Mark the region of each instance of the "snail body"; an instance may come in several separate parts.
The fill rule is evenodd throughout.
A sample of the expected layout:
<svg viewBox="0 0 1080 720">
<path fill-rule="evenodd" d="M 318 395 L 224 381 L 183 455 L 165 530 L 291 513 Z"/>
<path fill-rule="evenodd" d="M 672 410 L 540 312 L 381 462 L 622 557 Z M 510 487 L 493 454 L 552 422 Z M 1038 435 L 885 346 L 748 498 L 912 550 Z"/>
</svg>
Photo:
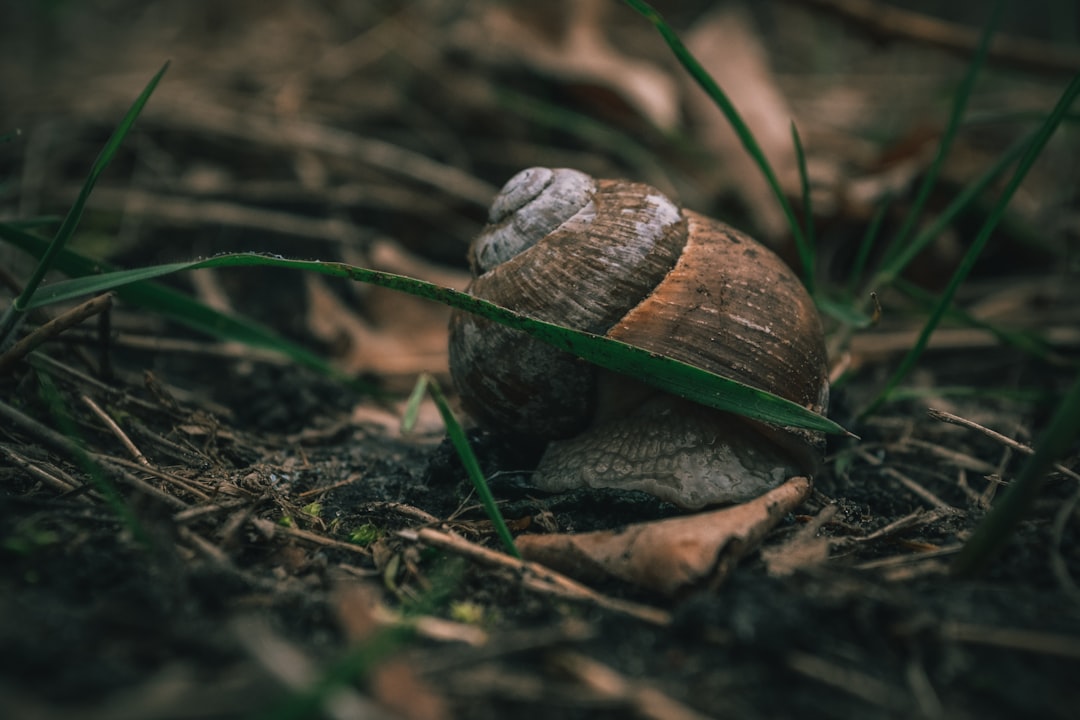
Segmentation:
<svg viewBox="0 0 1080 720">
<path fill-rule="evenodd" d="M 512 177 L 492 204 L 488 225 L 469 249 L 474 275 L 470 293 L 533 317 L 627 342 L 769 391 L 821 413 L 826 407 L 828 391 L 823 331 L 813 302 L 791 270 L 767 248 L 723 223 L 681 208 L 649 185 L 619 180 L 597 180 L 575 170 L 532 168 Z M 765 426 L 666 394 L 643 383 L 595 367 L 519 332 L 462 311 L 451 320 L 450 370 L 466 410 L 484 427 L 551 439 L 532 481 L 539 489 L 557 491 L 589 486 L 644 490 L 688 509 L 746 500 L 771 489 L 793 474 L 811 474 L 820 457 L 822 438 L 811 432 Z"/>
</svg>

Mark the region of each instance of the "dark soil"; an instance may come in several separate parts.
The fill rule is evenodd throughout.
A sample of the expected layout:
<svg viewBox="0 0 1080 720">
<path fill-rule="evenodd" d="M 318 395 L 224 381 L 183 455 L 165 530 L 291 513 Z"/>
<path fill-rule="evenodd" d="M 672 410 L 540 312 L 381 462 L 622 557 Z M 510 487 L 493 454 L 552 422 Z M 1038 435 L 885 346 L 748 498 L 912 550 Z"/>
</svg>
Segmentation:
<svg viewBox="0 0 1080 720">
<path fill-rule="evenodd" d="M 665 611 L 663 622 L 649 622 L 608 605 L 536 590 L 525 573 L 417 539 L 416 530 L 429 526 L 495 550 L 502 549 L 438 424 L 404 436 L 394 422 L 415 368 L 350 367 L 368 389 L 191 333 L 136 305 L 118 303 L 109 327 L 88 323 L 45 345 L 0 379 L 0 718 L 452 717 L 1075 718 L 1080 707 L 1080 494 L 1076 480 L 1055 471 L 1015 533 L 979 574 L 960 578 L 949 571 L 1001 484 L 1014 479 L 1024 458 L 983 433 L 928 417 L 927 407 L 944 409 L 1027 443 L 1037 438 L 1076 371 L 1079 299 L 1064 230 L 1031 247 L 1019 215 L 1001 239 L 1024 259 L 979 268 L 958 304 L 1028 292 L 1022 328 L 1045 333 L 1049 354 L 948 338 L 922 359 L 911 399 L 892 402 L 865 422 L 854 421 L 900 360 L 889 338 L 921 326 L 922 311 L 897 296 L 879 327 L 861 334 L 854 369 L 834 389 L 831 415 L 862 438 L 834 440 L 810 501 L 780 523 L 721 586 L 671 599 L 607 581 L 585 582 L 601 596 Z M 107 244 L 110 263 L 130 267 L 231 249 L 356 261 L 387 236 L 432 261 L 461 268 L 463 241 L 478 228 L 484 210 L 469 200 L 336 157 L 234 137 L 165 112 L 196 87 L 198 100 L 258 115 L 292 81 L 307 95 L 304 118 L 404 145 L 497 185 L 534 156 L 535 127 L 518 117 L 490 121 L 492 87 L 551 93 L 567 104 L 578 90 L 534 72 L 485 65 L 437 29 L 479 11 L 474 3 L 432 3 L 424 12 L 388 3 L 377 12 L 279 2 L 262 10 L 168 3 L 138 14 L 139 4 L 19 5 L 26 37 L 6 37 L 0 135 L 14 123 L 31 137 L 0 149 L 4 219 L 63 211 L 113 123 L 161 61 L 159 42 L 173 52 L 175 84 L 163 83 L 86 217 L 80 247 Z M 537 444 L 472 430 L 471 437 L 513 532 L 581 531 L 670 515 L 675 508 L 633 493 L 603 492 L 541 498 L 526 485 Z M 237 310 L 330 357 L 350 359 L 346 339 L 312 329 L 312 296 L 298 275 L 254 272 L 218 278 Z M 179 219 L 163 209 L 167 197 L 270 210 L 309 220 L 336 219 L 359 229 L 356 242 L 199 217 Z M 284 57 L 317 56 L 366 30 L 405 28 L 396 51 L 345 77 L 302 72 Z M 815 522 L 826 553 L 778 570 L 765 556 Z M 646 144 L 666 142 L 640 131 L 641 118 L 604 103 L 583 106 Z M 126 221 L 116 192 L 150 187 L 161 213 Z M 838 209 L 822 219 L 823 245 L 867 223 Z M 251 33 L 291 26 L 276 61 L 271 68 Z M 377 332 L 388 332 L 360 291 L 333 288 Z M 553 132 L 543 140 L 565 157 L 590 150 L 578 135 Z M 1057 208 L 1063 225 L 1077 221 L 1075 172 Z M 26 279 L 28 261 L 4 248 L 5 282 Z M 676 174 L 700 171 L 685 155 L 656 146 Z M 326 91 L 336 81 L 366 95 L 367 105 Z M 454 150 L 425 146 L 439 130 L 455 136 Z M 780 43 L 784 32 L 760 18 L 765 43 Z M 182 276 L 167 281 L 206 298 L 207 289 Z M 964 66 L 936 56 L 931 64 L 948 76 Z M 360 188 L 362 201 L 342 201 L 345 187 Z M 389 90 L 372 79 L 392 71 L 396 81 Z M 121 70 L 140 78 L 115 89 Z M 646 24 L 626 12 L 617 26 Z M 619 157 L 595 162 L 618 173 Z M 1062 463 L 1080 467 L 1076 446 Z M 118 424 L 111 430 L 91 404 Z M 1038 74 L 1032 83 L 1063 84 Z M 444 364 L 429 368 L 446 382 Z M 428 38 L 439 57 L 421 51 Z"/>
</svg>

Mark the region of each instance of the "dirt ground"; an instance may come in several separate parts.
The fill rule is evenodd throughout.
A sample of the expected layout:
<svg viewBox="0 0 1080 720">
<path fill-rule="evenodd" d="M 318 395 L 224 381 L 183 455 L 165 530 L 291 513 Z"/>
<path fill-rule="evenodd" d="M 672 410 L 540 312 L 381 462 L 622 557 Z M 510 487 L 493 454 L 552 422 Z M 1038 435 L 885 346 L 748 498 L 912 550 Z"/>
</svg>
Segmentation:
<svg viewBox="0 0 1080 720">
<path fill-rule="evenodd" d="M 196 271 L 163 280 L 212 306 L 253 319 L 330 360 L 349 382 L 253 348 L 205 336 L 129 301 L 62 334 L 0 376 L 0 717 L 24 719 L 653 717 L 1072 718 L 1080 707 L 1080 448 L 1073 446 L 1006 547 L 974 578 L 950 575 L 951 562 L 1026 456 L 972 423 L 1028 445 L 1037 440 L 1080 361 L 1077 133 L 1066 123 L 1024 186 L 956 303 L 979 322 L 947 321 L 899 396 L 866 420 L 857 420 L 911 345 L 927 311 L 912 295 L 882 291 L 882 321 L 847 338 L 827 317 L 835 380 L 829 414 L 861 439 L 833 439 L 809 499 L 782 520 L 718 587 L 689 589 L 672 598 L 611 580 L 584 577 L 580 587 L 506 557 L 429 403 L 410 434 L 399 429 L 404 399 L 419 373 L 430 372 L 447 387 L 446 308 L 357 284 L 267 270 Z M 21 133 L 0 147 L 0 220 L 63 215 L 114 124 L 165 59 L 172 66 L 89 204 L 73 249 L 123 268 L 246 250 L 375 266 L 460 288 L 468 282 L 464 248 L 482 225 L 493 192 L 520 168 L 543 164 L 650 182 L 691 207 L 725 218 L 795 259 L 774 205 L 650 25 L 619 3 L 569 3 L 528 9 L 474 0 L 362 3 L 12 2 L 0 38 L 0 134 Z M 737 99 L 793 199 L 799 197 L 787 119 L 797 122 L 814 182 L 821 282 L 843 288 L 861 237 L 886 195 L 885 234 L 896 231 L 932 158 L 965 55 L 826 12 L 814 1 L 741 6 L 682 2 L 668 17 Z M 1054 45 L 1035 59 L 998 49 L 970 103 L 977 121 L 963 127 L 927 208 L 928 221 L 1027 128 L 1022 113 L 1048 110 L 1080 63 L 1076 20 L 1052 2 L 1042 13 L 1006 9 L 1001 32 Z M 591 530 L 676 514 L 674 507 L 631 492 L 597 491 L 545 498 L 527 487 L 537 444 L 470 429 L 470 436 L 514 534 Z M 986 216 L 987 200 L 952 224 L 909 271 L 907 283 L 937 294 Z M 4 306 L 33 267 L 25 255 L 0 245 Z M 979 28 L 981 9 L 958 6 L 950 20 Z M 1038 351 L 985 329 L 987 325 L 1039 339 Z"/>
</svg>

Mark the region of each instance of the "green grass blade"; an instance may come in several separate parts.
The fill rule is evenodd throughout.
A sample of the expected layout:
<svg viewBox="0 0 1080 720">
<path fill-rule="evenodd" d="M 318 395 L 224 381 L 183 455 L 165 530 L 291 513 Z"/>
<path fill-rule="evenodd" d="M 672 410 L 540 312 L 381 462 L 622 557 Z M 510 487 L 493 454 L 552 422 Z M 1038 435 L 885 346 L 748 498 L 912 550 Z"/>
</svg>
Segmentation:
<svg viewBox="0 0 1080 720">
<path fill-rule="evenodd" d="M 907 375 L 914 366 L 924 350 L 932 333 L 948 309 L 957 290 L 969 273 L 984 249 L 993 231 L 1002 217 L 1012 197 L 1073 102 L 1080 93 L 1080 74 L 1076 74 L 1055 107 L 1029 144 L 1012 177 L 986 219 L 975 240 L 969 248 L 927 321 L 915 344 L 904 357 L 896 371 L 873 403 L 859 415 L 861 419 L 874 412 L 889 398 L 889 394 Z"/>
<path fill-rule="evenodd" d="M 1072 387 L 1058 408 L 1034 453 L 1024 464 L 1018 476 L 1014 479 L 958 555 L 952 569 L 955 575 L 968 576 L 977 573 L 1006 542 L 1016 526 L 1038 496 L 1045 476 L 1055 461 L 1064 454 L 1074 440 L 1080 436 L 1080 375 L 1078 375 Z"/>
<path fill-rule="evenodd" d="M 812 201 L 811 186 L 804 149 L 795 123 L 792 119 L 790 124 L 794 147 L 795 149 L 800 179 L 801 191 L 805 221 L 805 240 L 811 258 L 816 257 L 814 230 L 814 217 Z"/>
<path fill-rule="evenodd" d="M 482 316 L 523 331 L 544 342 L 606 368 L 631 375 L 666 391 L 709 406 L 773 424 L 807 428 L 830 433 L 847 434 L 838 424 L 790 401 L 664 356 L 611 339 L 562 327 L 556 324 L 533 319 L 465 293 L 403 276 L 351 266 L 343 263 L 293 260 L 256 254 L 231 254 L 198 261 L 177 263 L 68 280 L 44 287 L 31 303 L 31 307 L 67 300 L 180 271 L 214 267 L 266 266 L 313 272 L 369 283 L 427 298 Z"/>
<path fill-rule="evenodd" d="M 859 282 L 862 278 L 872 249 L 876 242 L 889 207 L 892 201 L 892 197 L 888 195 L 880 200 L 879 205 L 867 227 L 856 253 L 849 274 L 846 293 L 849 299 L 854 300 Z"/>
<path fill-rule="evenodd" d="M 1003 344 L 1011 346 L 1048 362 L 1064 362 L 1061 357 L 1057 356 L 1049 343 L 1034 333 L 1025 331 L 1009 330 L 979 319 L 960 309 L 949 309 L 947 316 L 966 326 L 981 329 L 990 333 Z M 932 308 L 939 298 L 925 290 L 903 280 L 898 280 L 896 284 L 897 289 L 928 308 Z"/>
<path fill-rule="evenodd" d="M 916 256 L 932 242 L 948 225 L 974 202 L 1034 141 L 1040 132 L 1036 129 L 1006 150 L 978 179 L 971 183 L 937 216 L 932 224 L 923 230 L 902 250 L 889 262 L 884 264 L 868 286 L 879 291 L 893 283 Z"/>
<path fill-rule="evenodd" d="M 465 469 L 498 536 L 509 554 L 520 560 L 521 556 L 494 497 L 491 492 L 481 468 L 462 427 L 454 415 L 445 396 L 436 380 L 425 373 L 419 381 L 413 395 L 415 399 L 418 389 L 421 394 L 425 388 L 431 395 L 441 415 L 449 437 Z"/>
<path fill-rule="evenodd" d="M 282 337 L 272 330 L 250 319 L 232 316 L 214 309 L 177 290 L 155 283 L 143 281 L 117 287 L 116 292 L 121 300 L 144 309 L 159 313 L 187 327 L 214 337 L 276 352 L 303 366 L 311 368 L 363 391 L 371 391 L 369 386 L 347 376 L 318 355 Z M 116 270 L 105 263 L 91 259 L 66 248 L 55 256 L 54 267 L 71 276 L 88 276 Z M 13 225 L 0 223 L 0 239 L 38 258 L 43 254 L 48 244 L 45 240 L 19 230 Z"/>
<path fill-rule="evenodd" d="M 94 163 L 74 203 L 69 210 L 48 249 L 31 275 L 22 291 L 0 321 L 0 347 L 4 344 L 18 322 L 19 317 L 28 309 L 28 305 L 44 276 L 53 265 L 53 261 L 73 234 L 81 218 L 86 203 L 98 179 L 114 157 L 169 65 L 167 61 L 145 87 L 112 134 Z"/>
<path fill-rule="evenodd" d="M 992 38 L 999 22 L 1003 5 L 1002 0 L 996 0 L 991 10 L 990 16 L 984 28 L 975 53 L 964 77 L 953 96 L 953 100 L 949 121 L 938 146 L 936 154 L 921 183 L 915 199 L 901 226 L 884 254 L 886 263 L 903 247 L 916 222 L 922 217 L 923 210 L 955 138 L 977 78 L 985 64 Z"/>
<path fill-rule="evenodd" d="M 758 166 L 781 206 L 793 235 L 802 266 L 804 283 L 810 292 L 814 293 L 815 267 L 814 254 L 772 168 L 752 133 L 722 89 L 693 56 L 661 15 L 644 0 L 623 0 L 633 9 L 641 15 L 655 27 L 684 68 L 709 96 L 726 117 L 747 152 Z"/>
</svg>

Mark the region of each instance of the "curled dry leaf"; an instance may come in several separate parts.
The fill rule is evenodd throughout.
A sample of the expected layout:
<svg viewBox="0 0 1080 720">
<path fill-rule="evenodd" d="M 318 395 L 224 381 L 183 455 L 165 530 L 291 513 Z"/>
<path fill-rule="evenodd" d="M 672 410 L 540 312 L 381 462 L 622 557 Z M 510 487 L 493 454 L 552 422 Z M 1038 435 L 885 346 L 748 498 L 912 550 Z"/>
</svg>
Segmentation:
<svg viewBox="0 0 1080 720">
<path fill-rule="evenodd" d="M 523 556 L 579 579 L 616 578 L 672 597 L 693 588 L 722 582 L 741 557 L 759 544 L 767 532 L 805 500 L 811 489 L 811 481 L 805 477 L 794 477 L 779 487 L 747 503 L 704 513 L 630 525 L 620 529 L 577 534 L 529 535 L 517 537 L 517 545 Z"/>
<path fill-rule="evenodd" d="M 484 42 L 481 46 L 494 51 L 496 61 L 514 61 L 523 63 L 537 72 L 568 84 L 605 90 L 621 100 L 630 108 L 659 128 L 670 131 L 679 124 L 679 98 L 676 83 L 667 71 L 650 62 L 624 54 L 609 43 L 605 16 L 613 4 L 604 0 L 576 0 L 562 5 L 521 3 L 497 4 L 488 8 L 481 22 Z"/>
</svg>

